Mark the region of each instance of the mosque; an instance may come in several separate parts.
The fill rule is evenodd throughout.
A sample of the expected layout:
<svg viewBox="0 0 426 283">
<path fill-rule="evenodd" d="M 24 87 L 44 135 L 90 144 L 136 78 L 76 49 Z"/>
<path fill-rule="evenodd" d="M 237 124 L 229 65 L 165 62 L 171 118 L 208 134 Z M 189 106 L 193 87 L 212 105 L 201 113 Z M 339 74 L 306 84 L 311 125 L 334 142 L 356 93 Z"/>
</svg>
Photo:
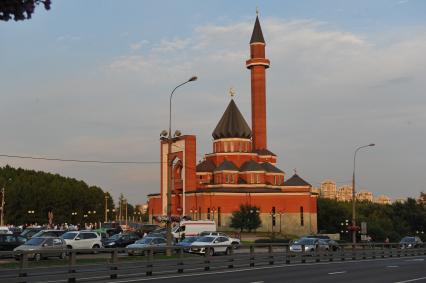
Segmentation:
<svg viewBox="0 0 426 283">
<path fill-rule="evenodd" d="M 277 155 L 270 151 L 267 146 L 266 105 L 266 70 L 271 65 L 265 54 L 265 42 L 258 16 L 257 15 L 250 43 L 250 57 L 246 62 L 246 67 L 251 71 L 251 129 L 232 98 L 212 134 L 213 138 L 212 152 L 205 154 L 203 160 L 196 165 L 196 137 L 192 135 L 184 135 L 176 138 L 169 156 L 167 141 L 162 140 L 160 148 L 161 161 L 161 192 L 148 195 L 148 207 L 151 220 L 167 215 L 167 165 L 168 155 L 173 161 L 172 180 L 173 184 L 172 197 L 172 216 L 189 216 L 195 220 L 215 220 L 218 230 L 232 230 L 229 226 L 232 213 L 238 210 L 241 204 L 248 204 L 257 207 L 262 223 L 257 231 L 274 232 L 297 235 L 317 233 L 317 195 L 311 192 L 311 185 L 295 173 L 287 180 L 285 173 L 277 167 Z"/>
</svg>

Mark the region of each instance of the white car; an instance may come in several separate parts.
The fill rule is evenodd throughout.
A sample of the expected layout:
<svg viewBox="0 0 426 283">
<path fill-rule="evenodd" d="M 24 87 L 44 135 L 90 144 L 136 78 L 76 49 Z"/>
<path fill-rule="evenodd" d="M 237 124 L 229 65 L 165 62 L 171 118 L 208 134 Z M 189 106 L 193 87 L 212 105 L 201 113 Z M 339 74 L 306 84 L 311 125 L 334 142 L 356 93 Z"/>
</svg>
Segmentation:
<svg viewBox="0 0 426 283">
<path fill-rule="evenodd" d="M 211 248 L 209 250 L 209 255 L 212 256 L 217 253 L 222 253 L 229 254 L 231 249 L 232 249 L 232 242 L 230 238 L 223 236 L 205 236 L 198 239 L 194 242 L 193 242 L 189 251 L 190 253 L 205 254 L 206 254 L 207 248 L 207 247 Z"/>
<path fill-rule="evenodd" d="M 72 249 L 92 249 L 101 248 L 102 246 L 101 237 L 98 233 L 94 232 L 86 231 L 71 231 L 66 233 L 61 236 L 65 241 L 67 248 Z"/>
<path fill-rule="evenodd" d="M 240 244 L 241 244 L 241 240 L 237 238 L 234 238 L 230 237 L 226 234 L 222 232 L 206 231 L 204 231 L 200 233 L 199 236 L 221 236 L 226 237 L 230 239 L 232 248 L 235 249 L 239 248 Z"/>
</svg>

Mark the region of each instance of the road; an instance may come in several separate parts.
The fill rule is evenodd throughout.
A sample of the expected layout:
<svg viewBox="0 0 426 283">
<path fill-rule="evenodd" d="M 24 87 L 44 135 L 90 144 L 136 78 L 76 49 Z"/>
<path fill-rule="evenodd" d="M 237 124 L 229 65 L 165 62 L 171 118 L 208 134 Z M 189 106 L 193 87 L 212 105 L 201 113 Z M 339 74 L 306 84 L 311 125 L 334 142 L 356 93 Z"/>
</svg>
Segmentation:
<svg viewBox="0 0 426 283">
<path fill-rule="evenodd" d="M 189 283 L 194 282 L 223 283 L 227 282 L 240 283 L 260 283 L 283 282 L 301 283 L 318 282 L 343 282 L 347 283 L 352 282 L 372 283 L 389 282 L 397 283 L 420 282 L 426 282 L 426 256 L 418 256 L 420 257 L 400 258 L 394 258 L 367 260 L 336 262 L 308 263 L 304 264 L 280 265 L 228 270 L 222 270 L 206 272 L 199 272 L 179 274 L 162 275 L 150 277 L 109 280 L 103 280 L 97 282 L 123 283 L 145 282 L 150 281 L 158 283 Z"/>
</svg>

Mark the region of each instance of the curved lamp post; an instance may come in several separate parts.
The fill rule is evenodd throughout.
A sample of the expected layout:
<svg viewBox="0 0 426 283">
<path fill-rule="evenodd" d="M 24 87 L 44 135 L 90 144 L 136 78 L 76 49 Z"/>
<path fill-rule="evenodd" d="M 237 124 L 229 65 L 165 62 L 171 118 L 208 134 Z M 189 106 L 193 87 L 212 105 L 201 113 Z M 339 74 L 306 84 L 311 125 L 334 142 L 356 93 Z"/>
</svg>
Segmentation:
<svg viewBox="0 0 426 283">
<path fill-rule="evenodd" d="M 356 159 L 356 155 L 357 153 L 360 149 L 375 146 L 375 144 L 373 143 L 367 145 L 361 146 L 357 148 L 356 149 L 354 153 L 353 165 L 353 169 L 352 188 L 352 240 L 355 245 L 356 241 L 356 213 L 355 204 L 356 200 L 355 193 L 355 177 Z"/>
<path fill-rule="evenodd" d="M 173 167 L 171 156 L 173 138 L 171 130 L 172 125 L 172 100 L 174 92 L 180 87 L 190 82 L 196 81 L 198 77 L 194 76 L 186 81 L 176 86 L 172 91 L 170 95 L 169 102 L 169 129 L 168 133 L 163 137 L 167 139 L 168 146 L 168 150 L 167 152 L 168 156 L 167 161 L 168 159 L 168 166 L 167 199 L 167 247 L 172 245 L 171 221 L 172 211 L 172 201 L 171 197 L 172 191 L 172 165 Z M 185 192 L 183 187 L 183 209 L 185 209 L 185 196 L 184 198 Z M 167 255 L 171 255 L 171 250 L 167 248 Z M 185 210 L 183 210 L 183 214 L 185 214 Z M 164 137 L 167 135 L 168 138 Z M 163 135 L 164 130 L 162 134 Z"/>
</svg>

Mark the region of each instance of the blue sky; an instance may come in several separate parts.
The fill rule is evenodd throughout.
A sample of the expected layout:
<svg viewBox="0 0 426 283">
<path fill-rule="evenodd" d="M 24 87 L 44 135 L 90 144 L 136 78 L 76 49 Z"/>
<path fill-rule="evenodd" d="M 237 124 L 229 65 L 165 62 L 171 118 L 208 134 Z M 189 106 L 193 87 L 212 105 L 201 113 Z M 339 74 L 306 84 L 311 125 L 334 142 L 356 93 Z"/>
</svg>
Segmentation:
<svg viewBox="0 0 426 283">
<path fill-rule="evenodd" d="M 53 0 L 51 12 L 38 8 L 30 21 L 0 23 L 0 105 L 1 153 L 35 155 L 70 158 L 114 160 L 159 160 L 158 133 L 167 126 L 167 95 L 174 86 L 196 73 L 200 80 L 180 90 L 174 105 L 174 124 L 185 133 L 197 135 L 197 155 L 211 151 L 211 133 L 229 101 L 227 91 L 232 85 L 237 91 L 236 101 L 250 125 L 249 100 L 250 86 L 249 73 L 244 67 L 257 5 L 267 45 L 267 55 L 272 63 L 268 73 L 268 136 L 270 149 L 279 156 L 279 164 L 289 176 L 295 167 L 305 179 L 315 185 L 325 178 L 335 179 L 341 185 L 350 181 L 353 149 L 360 144 L 376 142 L 378 147 L 359 154 L 359 185 L 378 194 L 387 194 L 393 197 L 417 196 L 424 188 L 422 176 L 425 166 L 426 118 L 423 112 L 426 101 L 422 92 L 425 88 L 426 62 L 424 52 L 426 45 L 426 2 L 421 0 L 353 1 L 120 1 Z M 101 186 L 116 196 L 121 192 L 136 202 L 144 202 L 146 194 L 159 191 L 159 165 L 129 166 L 105 166 L 40 162 L 1 158 L 0 163 L 58 173 Z"/>
</svg>

